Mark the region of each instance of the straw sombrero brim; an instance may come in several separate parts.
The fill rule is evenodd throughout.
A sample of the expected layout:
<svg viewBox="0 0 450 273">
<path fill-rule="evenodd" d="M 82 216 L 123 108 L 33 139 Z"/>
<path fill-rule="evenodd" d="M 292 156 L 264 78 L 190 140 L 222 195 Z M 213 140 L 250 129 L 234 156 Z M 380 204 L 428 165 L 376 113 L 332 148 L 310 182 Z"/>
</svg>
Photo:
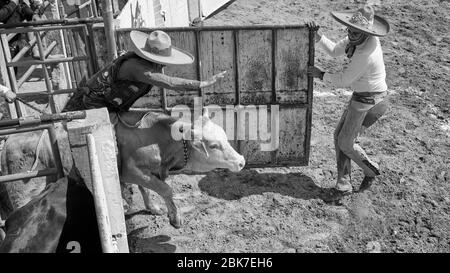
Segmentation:
<svg viewBox="0 0 450 273">
<path fill-rule="evenodd" d="M 173 46 L 172 45 L 171 56 L 164 56 L 152 53 L 148 51 L 144 50 L 145 44 L 148 37 L 148 34 L 138 31 L 131 31 L 130 34 L 130 38 L 133 51 L 139 56 L 147 60 L 161 64 L 168 65 L 179 65 L 190 64 L 194 62 L 194 57 L 189 53 Z"/>
<path fill-rule="evenodd" d="M 374 21 L 371 27 L 369 28 L 368 28 L 351 23 L 350 20 L 354 14 L 354 12 L 331 12 L 331 15 L 339 22 L 343 24 L 353 28 L 370 35 L 377 36 L 385 36 L 389 33 L 390 29 L 389 23 L 384 19 L 383 18 L 376 15 L 374 17 Z"/>
</svg>

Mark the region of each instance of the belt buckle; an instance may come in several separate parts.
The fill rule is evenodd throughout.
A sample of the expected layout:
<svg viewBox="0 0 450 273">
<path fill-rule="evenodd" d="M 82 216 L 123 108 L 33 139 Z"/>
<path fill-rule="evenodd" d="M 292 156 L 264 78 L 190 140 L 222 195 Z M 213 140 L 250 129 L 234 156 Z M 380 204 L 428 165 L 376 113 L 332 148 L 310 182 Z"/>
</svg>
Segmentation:
<svg viewBox="0 0 450 273">
<path fill-rule="evenodd" d="M 353 98 L 355 101 L 363 103 L 370 104 L 374 105 L 375 103 L 375 99 L 371 97 L 361 96 L 357 94 L 354 94 Z"/>
</svg>

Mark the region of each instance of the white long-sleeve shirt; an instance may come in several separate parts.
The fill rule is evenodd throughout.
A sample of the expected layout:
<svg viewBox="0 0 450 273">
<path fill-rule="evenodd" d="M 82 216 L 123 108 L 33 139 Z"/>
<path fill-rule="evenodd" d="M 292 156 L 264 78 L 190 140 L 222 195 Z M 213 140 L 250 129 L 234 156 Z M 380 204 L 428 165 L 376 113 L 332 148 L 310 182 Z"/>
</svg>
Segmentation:
<svg viewBox="0 0 450 273">
<path fill-rule="evenodd" d="M 385 66 L 383 58 L 383 54 L 380 42 L 378 38 L 374 36 L 370 36 L 362 45 L 357 46 L 349 64 L 344 68 L 342 72 L 334 74 L 326 73 L 324 74 L 323 81 L 335 87 L 349 87 L 355 92 L 382 92 L 387 90 Z M 323 35 L 317 45 L 332 57 L 337 57 L 345 54 L 345 49 L 349 41 L 348 36 L 337 43 L 333 42 Z"/>
</svg>

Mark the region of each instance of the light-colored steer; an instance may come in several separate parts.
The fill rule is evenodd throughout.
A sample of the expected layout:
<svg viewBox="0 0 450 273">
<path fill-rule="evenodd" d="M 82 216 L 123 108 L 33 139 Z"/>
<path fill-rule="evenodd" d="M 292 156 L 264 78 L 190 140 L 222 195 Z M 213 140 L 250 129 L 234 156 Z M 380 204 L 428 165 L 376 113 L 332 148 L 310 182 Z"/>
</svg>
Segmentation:
<svg viewBox="0 0 450 273">
<path fill-rule="evenodd" d="M 209 119 L 207 109 L 205 113 L 194 122 L 195 126 L 187 125 L 165 114 L 136 112 L 121 113 L 115 128 L 119 159 L 119 171 L 121 182 L 137 184 L 142 194 L 146 209 L 155 214 L 163 213 L 157 206 L 153 205 L 145 188 L 155 191 L 163 198 L 167 206 L 170 223 L 177 228 L 181 227 L 182 219 L 174 202 L 172 188 L 165 182 L 170 170 L 184 170 L 198 172 L 207 172 L 217 168 L 225 168 L 235 172 L 240 171 L 245 165 L 245 159 L 233 149 L 228 141 L 224 130 Z M 46 168 L 53 166 L 50 145 L 38 145 L 38 143 L 48 143 L 48 137 L 46 133 L 42 138 L 35 132 L 11 136 L 8 139 L 2 152 L 2 166 L 3 174 L 31 171 L 33 165 L 37 165 L 39 169 Z M 5 219 L 14 210 L 24 205 L 45 188 L 46 184 L 53 181 L 38 179 L 32 179 L 32 181 L 20 181 L 0 184 L 0 211 Z M 40 147 L 38 154 L 39 164 L 33 164 L 38 146 Z M 177 139 L 176 135 L 184 135 L 183 139 Z"/>
<path fill-rule="evenodd" d="M 128 115 L 126 121 L 122 115 L 116 129 L 116 138 L 120 153 L 121 169 L 121 181 L 125 183 L 131 183 L 139 185 L 147 209 L 154 214 L 162 214 L 161 210 L 152 203 L 144 188 L 150 189 L 162 196 L 167 206 L 170 223 L 177 228 L 181 226 L 181 218 L 174 203 L 172 189 L 165 181 L 168 176 L 169 170 L 178 170 L 182 169 L 195 172 L 207 172 L 219 168 L 225 168 L 235 172 L 240 171 L 245 165 L 245 161 L 242 155 L 238 154 L 229 143 L 223 129 L 209 119 L 206 108 L 203 116 L 196 120 L 193 127 L 167 116 L 153 113 L 147 115 L 137 127 L 126 125 L 135 122 L 135 117 Z M 176 140 L 177 136 L 181 137 L 187 140 Z"/>
</svg>

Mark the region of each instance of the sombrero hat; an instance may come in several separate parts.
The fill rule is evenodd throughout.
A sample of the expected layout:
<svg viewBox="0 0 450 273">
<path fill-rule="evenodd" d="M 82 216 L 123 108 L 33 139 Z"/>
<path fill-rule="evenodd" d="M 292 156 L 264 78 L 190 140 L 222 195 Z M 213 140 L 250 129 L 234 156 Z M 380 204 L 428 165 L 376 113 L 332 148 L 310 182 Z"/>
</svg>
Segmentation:
<svg viewBox="0 0 450 273">
<path fill-rule="evenodd" d="M 375 15 L 373 7 L 369 5 L 366 5 L 361 8 L 355 11 L 339 12 L 331 12 L 331 15 L 339 22 L 347 26 L 369 35 L 378 36 L 383 36 L 387 35 L 390 29 L 389 23 L 386 20 L 379 16 Z"/>
<path fill-rule="evenodd" d="M 170 36 L 166 33 L 162 31 L 154 31 L 149 34 L 139 31 L 131 31 L 130 34 L 131 43 L 133 51 L 139 56 L 147 60 L 161 64 L 168 65 L 178 65 L 189 64 L 194 61 L 194 57 L 189 53 L 175 47 L 171 45 L 171 40 Z"/>
</svg>

